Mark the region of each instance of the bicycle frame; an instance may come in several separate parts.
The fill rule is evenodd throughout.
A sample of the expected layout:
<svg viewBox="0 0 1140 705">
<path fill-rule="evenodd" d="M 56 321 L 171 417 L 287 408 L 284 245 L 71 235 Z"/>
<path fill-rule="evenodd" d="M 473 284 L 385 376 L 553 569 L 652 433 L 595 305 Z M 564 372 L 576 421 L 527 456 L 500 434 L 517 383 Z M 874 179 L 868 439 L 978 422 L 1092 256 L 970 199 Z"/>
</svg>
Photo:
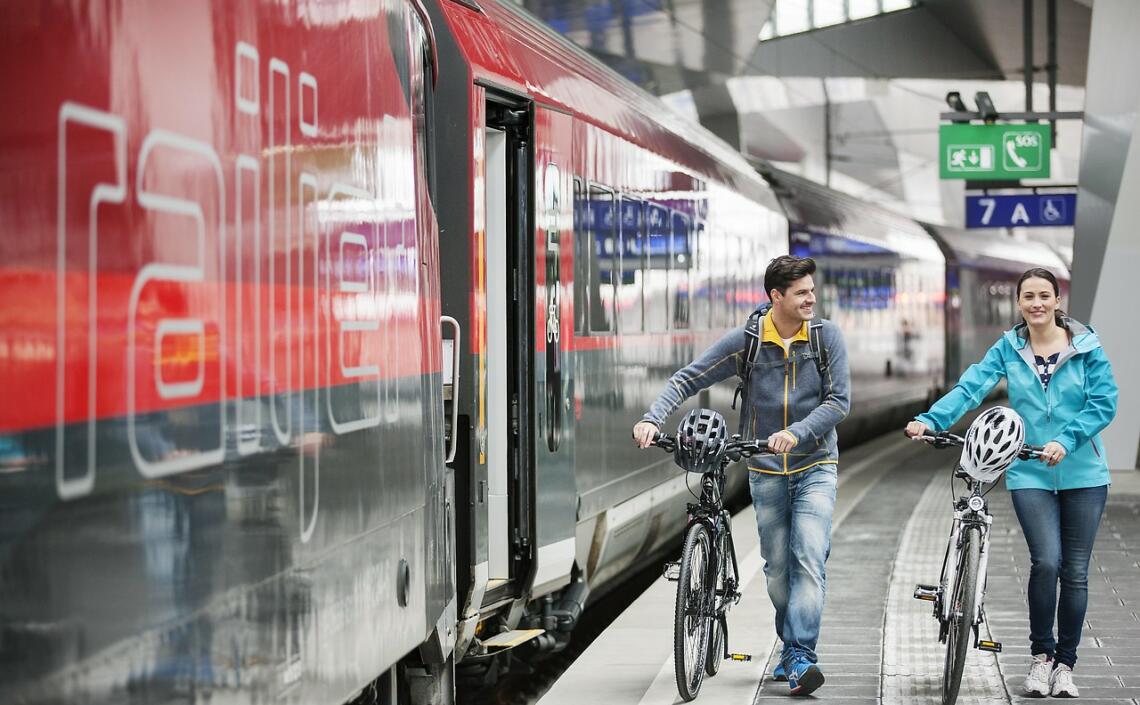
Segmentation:
<svg viewBox="0 0 1140 705">
<path fill-rule="evenodd" d="M 984 500 L 981 490 L 984 484 L 967 478 L 967 492 L 955 501 L 955 510 L 943 566 L 936 614 L 944 626 L 951 618 L 951 601 L 945 598 L 951 594 L 961 565 L 964 533 L 968 527 L 977 527 L 980 541 L 980 558 L 974 608 L 974 614 L 970 615 L 971 623 L 975 628 L 981 622 L 989 555 L 989 536 L 993 518 L 988 512 L 988 503 Z M 980 508 L 975 510 L 970 505 L 975 496 L 982 502 Z M 944 629 L 939 641 L 945 641 L 946 635 Z"/>
</svg>

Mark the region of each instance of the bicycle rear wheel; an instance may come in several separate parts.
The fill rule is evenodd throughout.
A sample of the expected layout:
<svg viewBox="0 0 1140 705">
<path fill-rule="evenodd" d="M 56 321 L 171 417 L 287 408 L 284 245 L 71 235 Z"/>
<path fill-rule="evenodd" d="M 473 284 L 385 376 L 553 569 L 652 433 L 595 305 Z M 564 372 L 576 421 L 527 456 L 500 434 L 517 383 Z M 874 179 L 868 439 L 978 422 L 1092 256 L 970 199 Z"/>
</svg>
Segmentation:
<svg viewBox="0 0 1140 705">
<path fill-rule="evenodd" d="M 968 527 L 964 533 L 959 565 L 952 597 L 942 691 L 942 705 L 953 705 L 957 698 L 972 633 L 981 545 L 981 539 L 977 527 Z"/>
<path fill-rule="evenodd" d="M 676 681 L 679 693 L 684 701 L 692 701 L 699 692 L 705 674 L 706 654 L 712 601 L 709 595 L 715 583 L 710 579 L 711 539 L 708 529 L 703 523 L 697 522 L 692 525 L 687 532 L 680 564 L 680 569 L 677 586 L 674 627 L 674 656 Z"/>
</svg>

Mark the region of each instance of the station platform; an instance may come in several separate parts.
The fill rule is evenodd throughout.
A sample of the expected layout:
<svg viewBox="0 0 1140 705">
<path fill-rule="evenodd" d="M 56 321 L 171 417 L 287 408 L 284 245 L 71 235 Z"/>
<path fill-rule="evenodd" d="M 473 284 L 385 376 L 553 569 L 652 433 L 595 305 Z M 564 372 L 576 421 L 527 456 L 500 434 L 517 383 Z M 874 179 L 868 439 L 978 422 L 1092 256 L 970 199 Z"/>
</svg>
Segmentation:
<svg viewBox="0 0 1140 705">
<path fill-rule="evenodd" d="M 935 450 L 899 434 L 882 437 L 844 454 L 840 468 L 831 555 L 827 565 L 828 591 L 818 654 L 827 683 L 810 697 L 846 703 L 939 704 L 945 646 L 937 642 L 938 626 L 929 604 L 912 599 L 914 584 L 937 582 L 951 517 L 949 469 L 957 450 Z M 1115 473 L 1090 568 L 1088 613 L 1074 676 L 1083 701 L 1140 704 L 1140 473 L 1131 470 Z M 674 681 L 671 627 L 676 584 L 660 578 L 608 627 L 538 702 L 545 705 L 603 702 L 609 705 L 664 705 L 681 702 Z M 970 650 L 958 702 L 996 704 L 1032 700 L 1021 695 L 1021 684 L 1030 664 L 1026 594 L 1029 566 L 1028 550 L 1003 483 L 988 495 L 994 520 L 986 604 L 991 639 L 1004 643 L 1001 654 Z M 734 531 L 744 587 L 742 601 L 729 613 L 730 651 L 752 653 L 752 662 L 725 662 L 717 676 L 705 681 L 696 702 L 748 705 L 788 698 L 788 685 L 770 680 L 779 646 L 764 582 L 753 510 L 749 507 L 734 517 Z"/>
</svg>

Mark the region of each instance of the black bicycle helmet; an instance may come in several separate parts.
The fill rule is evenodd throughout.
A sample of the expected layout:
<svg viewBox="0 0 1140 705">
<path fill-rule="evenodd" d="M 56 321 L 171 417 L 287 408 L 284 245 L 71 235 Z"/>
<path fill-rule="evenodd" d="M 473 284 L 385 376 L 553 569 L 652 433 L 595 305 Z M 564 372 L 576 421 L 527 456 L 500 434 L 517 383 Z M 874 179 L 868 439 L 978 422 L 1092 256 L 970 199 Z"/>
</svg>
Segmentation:
<svg viewBox="0 0 1140 705">
<path fill-rule="evenodd" d="M 961 468 L 977 481 L 993 482 L 1004 472 L 1017 457 L 1023 446 L 1024 438 L 1024 424 L 1022 418 L 1013 410 L 1005 407 L 997 406 L 986 411 L 975 420 L 967 432 L 960 461 Z"/>
<path fill-rule="evenodd" d="M 720 413 L 707 409 L 696 409 L 688 413 L 679 424 L 676 434 L 675 462 L 689 472 L 704 473 L 718 465 L 724 452 L 727 436 L 725 419 Z"/>
</svg>

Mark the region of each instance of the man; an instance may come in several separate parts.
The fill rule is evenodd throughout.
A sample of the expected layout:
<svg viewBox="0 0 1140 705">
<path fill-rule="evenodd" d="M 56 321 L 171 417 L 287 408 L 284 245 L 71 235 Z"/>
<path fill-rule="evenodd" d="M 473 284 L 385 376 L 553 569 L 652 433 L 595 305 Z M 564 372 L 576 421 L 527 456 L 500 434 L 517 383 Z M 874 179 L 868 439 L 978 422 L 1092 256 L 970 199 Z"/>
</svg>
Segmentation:
<svg viewBox="0 0 1140 705">
<path fill-rule="evenodd" d="M 836 491 L 838 453 L 835 427 L 849 411 L 849 376 L 845 347 L 838 327 L 827 320 L 815 319 L 814 260 L 783 255 L 770 262 L 763 279 L 772 305 L 753 328 L 760 342 L 750 361 L 747 325 L 729 332 L 692 363 L 674 374 L 633 432 L 636 443 L 645 449 L 667 417 L 698 391 L 735 374 L 746 380 L 740 430 L 744 438 L 765 438 L 774 455 L 756 455 L 749 460 L 750 488 L 756 514 L 768 592 L 775 610 L 775 626 L 784 648 L 774 676 L 778 681 L 786 677 L 793 695 L 808 695 L 825 682 L 815 654 L 826 589 L 825 570 Z M 751 374 L 744 370 L 751 361 Z"/>
</svg>

